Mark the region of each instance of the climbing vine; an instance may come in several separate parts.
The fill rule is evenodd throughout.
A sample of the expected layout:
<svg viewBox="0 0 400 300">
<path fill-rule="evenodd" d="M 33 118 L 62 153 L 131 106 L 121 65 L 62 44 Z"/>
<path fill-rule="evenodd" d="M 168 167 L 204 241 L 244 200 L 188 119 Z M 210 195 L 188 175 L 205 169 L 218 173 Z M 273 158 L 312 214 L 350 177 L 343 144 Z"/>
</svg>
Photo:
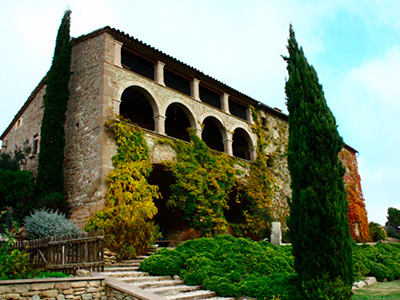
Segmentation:
<svg viewBox="0 0 400 300">
<path fill-rule="evenodd" d="M 205 236 L 209 236 L 226 232 L 228 228 L 228 224 L 224 215 L 224 210 L 229 209 L 228 205 L 229 195 L 236 183 L 236 171 L 233 165 L 235 160 L 224 153 L 212 151 L 195 133 L 193 129 L 189 129 L 190 144 L 179 140 L 163 140 L 158 142 L 163 143 L 167 143 L 173 147 L 177 155 L 175 161 L 170 161 L 165 163 L 166 167 L 171 171 L 177 182 L 171 186 L 171 190 L 172 194 L 167 203 L 169 207 L 182 210 L 184 213 L 184 219 L 188 220 L 191 228 L 198 230 Z"/>
<path fill-rule="evenodd" d="M 243 198 L 239 201 L 247 202 L 247 208 L 242 212 L 245 218 L 245 222 L 236 226 L 241 231 L 242 235 L 251 237 L 254 239 L 259 239 L 265 237 L 272 217 L 272 200 L 274 185 L 274 179 L 271 171 L 268 165 L 268 158 L 265 153 L 265 150 L 268 144 L 263 131 L 261 118 L 254 108 L 252 108 L 253 122 L 252 130 L 257 136 L 257 144 L 256 148 L 257 156 L 254 162 L 250 166 L 250 175 L 246 184 L 239 185 L 239 197 Z"/>
<path fill-rule="evenodd" d="M 105 203 L 104 208 L 88 219 L 86 230 L 95 230 L 102 229 L 105 233 L 105 242 L 107 247 L 113 251 L 117 251 L 120 258 L 129 258 L 147 252 L 158 236 L 158 227 L 151 221 L 158 211 L 153 200 L 159 198 L 158 187 L 148 183 L 147 178 L 152 170 L 152 166 L 148 159 L 149 155 L 149 150 L 142 131 L 139 127 L 130 125 L 123 121 L 117 121 L 113 120 L 106 124 L 114 134 L 116 138 L 117 148 L 118 153 L 112 159 L 114 168 L 107 178 L 109 186 Z"/>
<path fill-rule="evenodd" d="M 344 181 L 347 194 L 347 198 L 349 205 L 349 207 L 347 215 L 350 226 L 350 232 L 353 239 L 359 242 L 364 242 L 369 241 L 369 225 L 366 212 L 364 200 L 361 188 L 361 179 L 358 173 L 357 163 L 356 159 L 355 154 L 343 149 L 339 154 L 340 159 L 346 168 L 346 172 L 344 176 Z"/>
</svg>

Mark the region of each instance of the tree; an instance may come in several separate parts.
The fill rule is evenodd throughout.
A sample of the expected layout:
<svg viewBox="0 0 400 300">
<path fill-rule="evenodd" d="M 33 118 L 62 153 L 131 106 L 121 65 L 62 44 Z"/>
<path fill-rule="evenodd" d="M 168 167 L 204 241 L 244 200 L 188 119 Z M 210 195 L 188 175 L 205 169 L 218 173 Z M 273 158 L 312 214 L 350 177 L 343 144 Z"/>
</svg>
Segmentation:
<svg viewBox="0 0 400 300">
<path fill-rule="evenodd" d="M 47 83 L 43 119 L 42 123 L 37 182 L 37 195 L 41 200 L 40 205 L 52 208 L 57 208 L 64 211 L 66 210 L 66 206 L 64 198 L 64 168 L 63 170 L 65 138 L 64 125 L 66 117 L 67 103 L 69 96 L 69 86 L 72 43 L 70 36 L 70 17 L 71 11 L 67 10 L 64 14 L 61 24 L 58 31 L 52 65 L 47 75 Z"/>
<path fill-rule="evenodd" d="M 388 209 L 388 213 L 386 225 L 386 229 L 390 237 L 399 238 L 400 238 L 400 210 L 393 208 L 389 207 Z"/>
<path fill-rule="evenodd" d="M 345 170 L 338 159 L 338 155 L 344 144 L 337 131 L 337 126 L 333 115 L 326 103 L 322 87 L 319 83 L 316 71 L 307 61 L 302 48 L 298 46 L 292 26 L 290 26 L 288 44 L 289 57 L 283 57 L 286 62 L 289 77 L 286 83 L 285 89 L 289 114 L 289 131 L 288 162 L 291 178 L 292 199 L 290 205 L 290 217 L 288 222 L 295 261 L 294 265 L 304 289 L 309 283 L 328 280 L 335 285 L 336 280 L 343 280 L 347 288 L 347 292 L 351 295 L 351 287 L 353 280 L 352 250 L 349 226 L 346 214 L 348 207 L 343 179 Z"/>
</svg>

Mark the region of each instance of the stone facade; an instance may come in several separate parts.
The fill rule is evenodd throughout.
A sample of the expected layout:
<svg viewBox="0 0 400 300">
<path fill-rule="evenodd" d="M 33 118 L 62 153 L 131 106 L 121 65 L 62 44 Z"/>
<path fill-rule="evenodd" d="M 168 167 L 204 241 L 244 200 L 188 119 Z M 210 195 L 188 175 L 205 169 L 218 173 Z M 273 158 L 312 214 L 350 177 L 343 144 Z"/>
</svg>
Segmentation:
<svg viewBox="0 0 400 300">
<path fill-rule="evenodd" d="M 65 185 L 67 200 L 71 209 L 71 220 L 82 227 L 89 216 L 102 207 L 107 189 L 106 177 L 113 168 L 111 158 L 116 152 L 115 140 L 106 127 L 104 123 L 120 114 L 126 93 L 132 91 L 144 99 L 151 111 L 150 121 L 154 122 L 154 129 L 144 129 L 146 140 L 150 148 L 150 161 L 155 164 L 175 158 L 175 152 L 170 146 L 156 143 L 157 139 L 175 138 L 169 134 L 168 120 L 171 107 L 177 112 L 184 114 L 192 128 L 204 139 L 205 125 L 212 124 L 221 137 L 218 141 L 220 149 L 229 155 L 238 156 L 242 166 L 250 163 L 258 155 L 267 155 L 275 178 L 275 187 L 273 199 L 275 220 L 284 222 L 288 212 L 287 197 L 291 195 L 286 153 L 288 138 L 287 116 L 276 109 L 266 106 L 251 98 L 183 63 L 117 30 L 107 27 L 74 39 L 71 69 L 70 92 L 65 127 L 66 140 L 65 155 Z M 45 93 L 45 80 L 43 80 L 2 135 L 3 147 L 2 151 L 11 151 L 26 140 L 33 146 L 33 140 L 40 132 L 40 127 L 43 111 L 43 97 Z M 258 138 L 252 129 L 254 123 L 251 116 L 250 107 L 254 108 L 263 120 L 264 133 L 269 144 L 264 153 L 254 153 Z M 143 73 L 122 64 L 123 51 L 134 53 L 136 59 L 152 70 L 151 78 Z M 190 92 L 183 92 L 167 83 L 168 75 L 190 83 Z M 37 155 L 32 154 L 23 168 L 36 172 L 37 164 Z M 212 95 L 217 95 L 217 104 L 203 99 L 205 90 Z M 245 154 L 238 154 L 242 147 Z"/>
</svg>

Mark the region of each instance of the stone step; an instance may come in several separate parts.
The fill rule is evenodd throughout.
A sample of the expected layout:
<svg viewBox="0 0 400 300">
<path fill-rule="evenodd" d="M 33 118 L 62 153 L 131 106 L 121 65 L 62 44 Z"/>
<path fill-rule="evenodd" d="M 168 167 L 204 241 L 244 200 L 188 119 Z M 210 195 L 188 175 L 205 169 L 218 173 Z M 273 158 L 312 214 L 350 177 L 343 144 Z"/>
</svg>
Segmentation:
<svg viewBox="0 0 400 300">
<path fill-rule="evenodd" d="M 137 271 L 139 268 L 139 266 L 133 266 L 121 267 L 117 267 L 111 266 L 113 267 L 107 267 L 103 270 L 106 272 L 120 272 Z"/>
<path fill-rule="evenodd" d="M 133 282 L 129 283 L 129 284 L 139 288 L 144 289 L 160 287 L 169 287 L 181 285 L 184 285 L 184 281 L 180 280 L 162 280 L 158 281 L 151 281 L 137 282 Z"/>
<path fill-rule="evenodd" d="M 134 277 L 149 276 L 149 274 L 144 272 L 136 271 L 131 271 L 129 272 L 100 272 L 105 276 L 107 276 L 115 278 L 124 277 Z"/>
<path fill-rule="evenodd" d="M 171 280 L 173 279 L 169 276 L 142 276 L 138 277 L 127 277 L 121 278 L 119 279 L 129 284 L 131 283 L 138 282 L 154 281 L 154 282 L 158 281 Z"/>
<path fill-rule="evenodd" d="M 195 291 L 191 292 L 181 293 L 174 295 L 167 295 L 166 298 L 170 300 L 190 300 L 205 299 L 214 297 L 216 294 L 215 292 L 204 290 L 198 290 L 200 291 Z"/>
<path fill-rule="evenodd" d="M 175 295 L 179 293 L 193 291 L 201 289 L 201 287 L 199 286 L 191 286 L 183 285 L 180 285 L 176 286 L 159 287 L 155 288 L 146 288 L 145 290 L 152 293 L 165 296 L 168 295 Z"/>
<path fill-rule="evenodd" d="M 125 263 L 118 262 L 111 265 L 108 267 L 139 267 L 141 262 L 143 261 L 141 259 L 140 261 L 124 262 Z"/>
</svg>

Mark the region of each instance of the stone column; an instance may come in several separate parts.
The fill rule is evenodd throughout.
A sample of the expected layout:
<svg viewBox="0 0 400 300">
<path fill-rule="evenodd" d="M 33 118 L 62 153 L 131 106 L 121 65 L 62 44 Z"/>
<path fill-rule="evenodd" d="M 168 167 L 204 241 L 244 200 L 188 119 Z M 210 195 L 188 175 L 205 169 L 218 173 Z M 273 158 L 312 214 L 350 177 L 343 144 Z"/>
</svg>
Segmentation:
<svg viewBox="0 0 400 300">
<path fill-rule="evenodd" d="M 163 86 L 165 86 L 164 79 L 164 68 L 165 64 L 164 63 L 160 61 L 156 61 L 154 64 L 154 78 L 156 82 Z"/>
<path fill-rule="evenodd" d="M 153 118 L 155 122 L 155 131 L 160 134 L 165 135 L 165 122 L 166 116 L 158 115 Z"/>
<path fill-rule="evenodd" d="M 115 43 L 114 52 L 114 65 L 118 67 L 122 68 L 121 59 L 121 51 L 123 43 L 120 42 L 116 40 L 113 42 Z"/>
<path fill-rule="evenodd" d="M 232 156 L 233 156 L 233 149 L 232 144 L 233 146 L 233 140 L 231 139 L 224 139 L 223 142 L 224 148 L 224 152 L 229 155 Z"/>
<path fill-rule="evenodd" d="M 250 159 L 250 161 L 255 161 L 256 157 L 257 154 L 255 149 L 253 148 L 251 149 L 249 149 Z"/>
<path fill-rule="evenodd" d="M 225 112 L 229 114 L 230 114 L 229 107 L 229 95 L 227 93 L 223 93 L 221 96 L 220 101 L 221 99 L 221 109 Z"/>
<path fill-rule="evenodd" d="M 195 100 L 199 100 L 200 102 L 199 85 L 200 81 L 198 79 L 194 78 L 193 78 L 190 84 L 191 90 L 191 98 L 192 96 Z"/>
<path fill-rule="evenodd" d="M 246 110 L 246 117 L 247 121 L 253 124 L 252 115 L 250 107 L 247 107 Z"/>
<path fill-rule="evenodd" d="M 282 238 L 281 223 L 279 222 L 272 222 L 271 225 L 272 229 L 271 230 L 271 243 L 272 243 L 277 246 L 280 246 L 282 243 Z"/>
<path fill-rule="evenodd" d="M 114 99 L 112 100 L 113 112 L 113 117 L 117 117 L 120 113 L 120 108 L 121 100 L 119 99 Z"/>
</svg>

